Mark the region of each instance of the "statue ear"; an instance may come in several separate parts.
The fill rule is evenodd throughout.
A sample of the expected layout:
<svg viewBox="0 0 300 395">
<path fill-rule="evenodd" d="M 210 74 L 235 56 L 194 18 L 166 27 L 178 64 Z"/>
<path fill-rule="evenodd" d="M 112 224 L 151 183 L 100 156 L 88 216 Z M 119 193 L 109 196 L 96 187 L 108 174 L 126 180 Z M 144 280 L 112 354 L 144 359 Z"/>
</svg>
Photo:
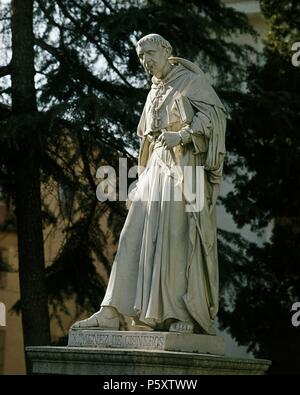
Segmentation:
<svg viewBox="0 0 300 395">
<path fill-rule="evenodd" d="M 163 51 L 167 58 L 169 58 L 170 54 L 170 52 L 168 48 L 162 46 Z"/>
<path fill-rule="evenodd" d="M 172 49 L 168 48 L 166 48 L 166 51 L 168 58 L 172 56 Z"/>
</svg>

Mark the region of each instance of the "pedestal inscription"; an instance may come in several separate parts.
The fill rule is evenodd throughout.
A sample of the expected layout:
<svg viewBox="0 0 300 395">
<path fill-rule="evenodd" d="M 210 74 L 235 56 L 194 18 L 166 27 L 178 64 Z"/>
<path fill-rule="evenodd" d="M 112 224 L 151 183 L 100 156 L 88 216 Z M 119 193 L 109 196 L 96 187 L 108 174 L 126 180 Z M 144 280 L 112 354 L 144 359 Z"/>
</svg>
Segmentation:
<svg viewBox="0 0 300 395">
<path fill-rule="evenodd" d="M 202 353 L 208 353 L 218 355 L 224 355 L 225 349 L 225 344 L 224 339 L 218 336 L 214 336 L 194 334 L 188 334 L 164 332 L 140 332 L 118 331 L 108 331 L 76 329 L 77 330 L 70 330 L 68 345 L 70 347 L 84 347 L 107 348 L 135 349 L 148 350 L 163 350 Z"/>
</svg>

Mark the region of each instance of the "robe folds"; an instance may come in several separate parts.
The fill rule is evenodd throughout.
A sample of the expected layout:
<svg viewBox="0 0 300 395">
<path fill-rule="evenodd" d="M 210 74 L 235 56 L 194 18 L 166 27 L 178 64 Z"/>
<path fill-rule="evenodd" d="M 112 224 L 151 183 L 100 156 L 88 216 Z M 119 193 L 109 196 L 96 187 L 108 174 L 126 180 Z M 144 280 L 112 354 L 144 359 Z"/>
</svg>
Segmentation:
<svg viewBox="0 0 300 395">
<path fill-rule="evenodd" d="M 218 309 L 219 289 L 217 243 L 216 232 L 216 202 L 221 182 L 225 150 L 226 112 L 220 100 L 200 69 L 187 60 L 172 57 L 173 68 L 162 80 L 152 77 L 152 83 L 138 127 L 137 133 L 141 140 L 139 155 L 140 174 L 137 184 L 131 195 L 132 202 L 122 231 L 109 282 L 102 306 L 113 306 L 122 314 L 135 317 L 153 327 L 159 328 L 168 319 L 187 321 L 194 320 L 206 334 L 215 334 L 213 325 Z M 177 133 L 187 126 L 190 134 L 190 142 L 184 145 L 178 145 L 171 149 L 165 149 L 156 137 L 164 130 Z M 203 199 L 201 209 L 195 204 L 196 196 L 201 189 Z M 185 167 L 189 170 L 189 177 L 183 177 Z M 198 172 L 200 166 L 204 171 Z"/>
</svg>

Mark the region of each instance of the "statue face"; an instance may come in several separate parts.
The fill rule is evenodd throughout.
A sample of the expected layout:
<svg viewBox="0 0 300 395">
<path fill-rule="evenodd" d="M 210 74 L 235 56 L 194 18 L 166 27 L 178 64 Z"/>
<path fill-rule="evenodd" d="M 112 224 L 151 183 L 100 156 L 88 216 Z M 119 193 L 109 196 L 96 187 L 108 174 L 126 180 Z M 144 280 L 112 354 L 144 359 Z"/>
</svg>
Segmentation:
<svg viewBox="0 0 300 395">
<path fill-rule="evenodd" d="M 143 66 L 146 71 L 152 75 L 154 75 L 158 78 L 162 77 L 166 68 L 168 65 L 168 58 L 167 51 L 159 45 L 150 42 L 146 42 L 137 47 L 137 52 L 140 62 Z"/>
</svg>

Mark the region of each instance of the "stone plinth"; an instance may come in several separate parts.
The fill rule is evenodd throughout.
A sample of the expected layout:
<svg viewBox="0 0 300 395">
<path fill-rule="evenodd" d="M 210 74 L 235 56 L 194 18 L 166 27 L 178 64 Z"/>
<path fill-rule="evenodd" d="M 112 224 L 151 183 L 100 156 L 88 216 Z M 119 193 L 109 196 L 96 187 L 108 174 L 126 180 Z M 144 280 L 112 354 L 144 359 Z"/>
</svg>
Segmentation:
<svg viewBox="0 0 300 395">
<path fill-rule="evenodd" d="M 78 375 L 189 375 L 260 375 L 265 374 L 272 362 L 266 360 L 244 359 L 240 359 L 217 356 L 206 354 L 178 352 L 171 351 L 119 349 L 115 348 L 102 348 L 60 347 L 26 347 L 28 359 L 31 362 L 33 374 Z"/>
<path fill-rule="evenodd" d="M 225 343 L 223 337 L 195 334 L 190 334 L 167 332 L 144 332 L 122 331 L 117 331 L 87 330 L 77 329 L 69 331 L 69 337 L 68 346 L 73 347 L 88 347 L 107 348 L 134 349 L 158 351 L 160 350 L 197 353 L 207 353 L 217 355 L 224 355 L 225 351 Z"/>
</svg>

